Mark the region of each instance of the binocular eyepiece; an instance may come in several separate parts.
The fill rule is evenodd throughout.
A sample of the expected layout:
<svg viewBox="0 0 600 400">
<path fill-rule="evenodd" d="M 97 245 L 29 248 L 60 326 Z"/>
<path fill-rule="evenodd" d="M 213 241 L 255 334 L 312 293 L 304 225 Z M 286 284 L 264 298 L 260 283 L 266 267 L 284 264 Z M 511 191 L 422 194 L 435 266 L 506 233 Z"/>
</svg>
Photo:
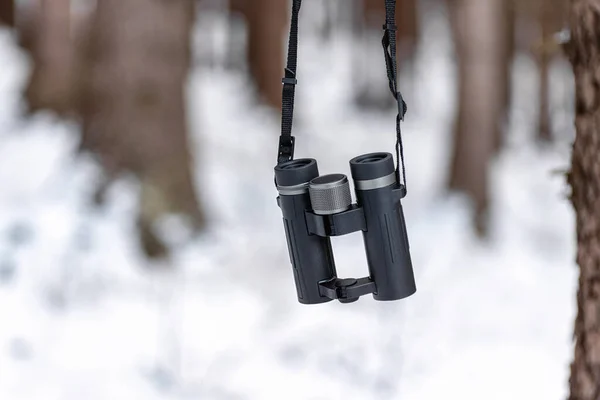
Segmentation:
<svg viewBox="0 0 600 400">
<path fill-rule="evenodd" d="M 344 174 L 319 175 L 317 164 L 315 159 L 301 159 L 285 162 L 275 167 L 275 181 L 279 193 L 278 204 L 282 211 L 285 231 L 299 302 L 305 304 L 318 304 L 336 299 L 343 303 L 353 302 L 363 295 L 372 293 L 375 300 L 385 301 L 402 299 L 415 293 L 416 289 L 401 199 L 405 196 L 405 188 L 397 183 L 392 155 L 388 153 L 371 153 L 354 158 L 349 162 L 357 201 L 354 205 L 348 179 Z M 330 237 L 345 235 L 362 230 L 368 264 L 369 276 L 358 279 L 341 279 L 337 277 Z"/>
</svg>

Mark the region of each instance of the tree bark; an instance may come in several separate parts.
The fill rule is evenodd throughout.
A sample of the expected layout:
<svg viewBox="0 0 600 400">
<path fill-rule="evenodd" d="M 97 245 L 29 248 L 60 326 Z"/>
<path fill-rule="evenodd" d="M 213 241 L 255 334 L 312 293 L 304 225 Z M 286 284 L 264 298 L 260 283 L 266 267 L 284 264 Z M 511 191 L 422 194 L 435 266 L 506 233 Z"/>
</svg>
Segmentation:
<svg viewBox="0 0 600 400">
<path fill-rule="evenodd" d="M 40 0 L 39 5 L 32 13 L 28 28 L 31 40 L 30 44 L 32 53 L 33 65 L 33 70 L 25 91 L 25 97 L 31 113 L 43 109 L 52 110 L 61 115 L 68 114 L 73 111 L 73 69 L 74 65 L 73 52 L 73 45 L 70 32 L 71 21 L 70 14 L 70 0 Z"/>
<path fill-rule="evenodd" d="M 537 60 L 539 75 L 539 103 L 538 126 L 538 138 L 544 142 L 550 142 L 552 139 L 551 124 L 550 109 L 549 72 L 551 60 L 547 52 L 543 51 L 537 56 Z"/>
<path fill-rule="evenodd" d="M 578 311 L 574 330 L 575 346 L 574 359 L 571 365 L 570 390 L 570 400 L 596 400 L 600 398 L 600 154 L 600 0 L 570 0 L 571 12 L 570 19 L 571 41 L 567 47 L 567 51 L 574 70 L 576 90 L 576 138 L 573 146 L 572 167 L 569 177 L 569 182 L 572 188 L 572 200 L 576 214 L 576 226 L 578 246 L 577 259 L 580 269 L 579 286 L 577 294 Z"/>
<path fill-rule="evenodd" d="M 464 192 L 472 199 L 475 206 L 475 226 L 479 234 L 486 234 L 486 217 L 488 205 L 488 162 L 492 157 L 503 111 L 503 92 L 505 84 L 503 65 L 503 52 L 505 35 L 503 33 L 502 0 L 452 0 L 451 5 L 452 25 L 457 49 L 459 66 L 459 106 L 455 129 L 454 147 L 449 184 L 450 189 Z"/>
<path fill-rule="evenodd" d="M 550 108 L 549 72 L 551 63 L 553 57 L 545 44 L 550 42 L 554 33 L 554 25 L 553 10 L 555 5 L 547 2 L 541 2 L 538 15 L 538 19 L 540 34 L 541 48 L 536 57 L 539 74 L 539 101 L 538 126 L 538 139 L 544 142 L 550 142 L 552 138 Z"/>
<path fill-rule="evenodd" d="M 245 0 L 242 6 L 247 21 L 248 47 L 247 51 L 249 71 L 254 80 L 260 95 L 267 104 L 277 109 L 281 109 L 281 79 L 283 75 L 284 63 L 285 32 L 288 25 L 288 3 L 284 1 L 260 0 Z"/>
<path fill-rule="evenodd" d="M 397 3 L 396 19 L 398 27 L 397 42 L 399 45 L 399 53 L 400 60 L 413 60 L 416 52 L 416 48 L 419 40 L 419 34 L 420 30 L 419 21 L 418 0 L 398 0 Z"/>
<path fill-rule="evenodd" d="M 538 116 L 536 138 L 544 143 L 552 140 L 552 125 L 550 107 L 550 79 L 549 75 L 552 62 L 560 55 L 560 49 L 553 35 L 564 28 L 568 11 L 568 2 L 563 0 L 528 0 L 524 1 L 510 0 L 516 12 L 520 23 L 519 36 L 519 50 L 524 51 L 532 55 L 535 59 L 538 75 L 539 86 L 538 93 Z"/>
<path fill-rule="evenodd" d="M 494 150 L 496 154 L 501 150 L 504 144 L 506 135 L 505 128 L 509 117 L 508 113 L 512 95 L 512 64 L 515 54 L 515 37 L 516 15 L 513 1 L 505 0 L 502 3 L 501 13 L 499 16 L 503 22 L 499 28 L 502 32 L 504 45 L 500 56 L 502 72 L 500 86 L 501 84 L 501 96 L 499 112 L 499 127 L 495 132 Z"/>
<path fill-rule="evenodd" d="M 82 149 L 93 151 L 111 178 L 125 171 L 134 173 L 141 181 L 140 213 L 138 220 L 142 244 L 148 256 L 163 256 L 166 250 L 152 229 L 154 222 L 167 213 L 181 214 L 190 217 L 195 227 L 200 228 L 204 221 L 194 189 L 192 173 L 192 158 L 188 146 L 184 90 L 191 61 L 191 32 L 194 16 L 193 1 L 121 0 L 98 0 L 81 74 L 83 90 L 81 100 L 83 123 Z"/>
<path fill-rule="evenodd" d="M 15 26 L 15 0 L 0 0 L 0 23 L 13 27 Z"/>
</svg>

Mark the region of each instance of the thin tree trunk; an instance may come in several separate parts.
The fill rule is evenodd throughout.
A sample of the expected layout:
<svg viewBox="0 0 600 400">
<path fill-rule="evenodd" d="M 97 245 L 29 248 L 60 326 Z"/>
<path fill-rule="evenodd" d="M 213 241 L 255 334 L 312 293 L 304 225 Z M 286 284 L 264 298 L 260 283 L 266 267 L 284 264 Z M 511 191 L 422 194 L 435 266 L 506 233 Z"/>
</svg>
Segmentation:
<svg viewBox="0 0 600 400">
<path fill-rule="evenodd" d="M 505 129 L 509 117 L 508 112 L 510 105 L 512 94 L 512 62 L 514 58 L 516 48 L 515 43 L 515 37 L 516 15 L 514 3 L 510 0 L 503 0 L 500 17 L 504 21 L 500 26 L 504 40 L 504 46 L 502 47 L 501 62 L 502 73 L 500 77 L 501 81 L 498 85 L 501 85 L 501 96 L 499 112 L 499 127 L 495 133 L 494 150 L 496 153 L 500 151 L 504 145 L 506 132 Z"/>
<path fill-rule="evenodd" d="M 284 39 L 289 17 L 288 12 L 288 6 L 286 1 L 259 0 L 246 0 L 243 6 L 244 12 L 247 19 L 248 39 L 248 63 L 250 72 L 256 84 L 259 94 L 267 104 L 277 109 L 281 109 L 281 79 L 284 67 Z"/>
<path fill-rule="evenodd" d="M 15 25 L 15 0 L 0 0 L 0 24 L 4 24 L 14 28 Z"/>
<path fill-rule="evenodd" d="M 517 14 L 519 22 L 519 50 L 528 52 L 534 57 L 536 64 L 539 84 L 538 95 L 538 114 L 536 138 L 544 142 L 552 141 L 552 124 L 550 106 L 550 91 L 551 85 L 549 73 L 552 62 L 560 55 L 560 48 L 554 37 L 556 33 L 565 27 L 568 11 L 568 1 L 560 0 L 529 0 L 523 1 L 511 0 Z"/>
<path fill-rule="evenodd" d="M 325 41 L 329 41 L 331 38 L 336 26 L 337 18 L 337 10 L 339 9 L 339 5 L 338 0 L 331 0 L 324 2 L 322 2 L 323 22 L 320 28 L 320 38 Z"/>
<path fill-rule="evenodd" d="M 545 44 L 552 40 L 552 26 L 553 22 L 551 16 L 551 11 L 552 4 L 548 4 L 547 2 L 543 2 L 540 6 L 541 9 L 539 13 L 540 39 L 543 45 L 536 58 L 538 66 L 539 76 L 539 101 L 538 128 L 538 138 L 543 141 L 548 142 L 552 140 L 551 124 L 550 109 L 549 72 L 551 60 L 551 56 Z"/>
<path fill-rule="evenodd" d="M 399 53 L 400 60 L 406 63 L 413 60 L 416 52 L 416 48 L 419 40 L 419 32 L 420 30 L 419 23 L 418 0 L 397 0 L 397 6 L 396 19 L 398 27 L 397 42 L 399 45 Z"/>
<path fill-rule="evenodd" d="M 52 110 L 60 114 L 67 114 L 73 111 L 73 43 L 71 39 L 70 28 L 71 24 L 70 15 L 70 0 L 40 0 L 39 5 L 34 12 L 30 24 L 26 29 L 30 29 L 33 66 L 33 70 L 25 91 L 25 97 L 31 113 L 42 109 Z"/>
<path fill-rule="evenodd" d="M 571 0 L 571 14 L 570 18 L 571 42 L 566 49 L 574 70 L 576 89 L 576 138 L 573 146 L 572 169 L 569 175 L 569 182 L 572 187 L 572 200 L 576 214 L 577 238 L 578 244 L 577 259 L 580 269 L 579 286 L 577 294 L 578 311 L 574 330 L 575 346 L 574 359 L 571 365 L 570 390 L 570 400 L 596 400 L 600 398 L 600 154 L 600 0 Z"/>
<path fill-rule="evenodd" d="M 229 0 L 228 7 L 229 5 L 229 12 L 232 13 L 237 13 L 242 14 L 242 15 L 246 13 L 246 8 L 245 3 L 246 5 L 246 0 Z"/>
<path fill-rule="evenodd" d="M 16 34 L 17 43 L 20 47 L 31 55 L 33 55 L 36 40 L 35 37 L 39 22 L 39 7 L 30 4 L 25 6 L 21 6 L 19 9 L 19 19 L 16 25 L 17 36 Z"/>
<path fill-rule="evenodd" d="M 552 139 L 550 112 L 549 71 L 551 59 L 547 53 L 544 51 L 538 56 L 537 60 L 539 75 L 539 103 L 538 126 L 538 138 L 542 141 L 549 143 Z"/>
<path fill-rule="evenodd" d="M 503 107 L 502 92 L 505 86 L 502 59 L 504 44 L 504 36 L 502 32 L 503 19 L 501 15 L 502 0 L 453 0 L 451 6 L 452 21 L 459 62 L 459 107 L 455 131 L 454 150 L 449 185 L 451 189 L 465 192 L 473 201 L 475 206 L 475 227 L 480 234 L 486 234 L 486 217 L 488 205 L 488 162 L 493 155 L 495 139 L 498 135 Z"/>
<path fill-rule="evenodd" d="M 148 256 L 162 256 L 166 250 L 152 228 L 155 221 L 169 212 L 189 216 L 196 227 L 202 227 L 203 218 L 193 186 L 192 159 L 188 146 L 184 93 L 191 58 L 190 49 L 194 10 L 193 1 L 119 0 L 98 0 L 81 75 L 84 89 L 82 96 L 83 136 L 81 148 L 95 152 L 110 177 L 123 172 L 132 172 L 139 177 L 142 184 L 139 221 L 142 244 Z"/>
</svg>

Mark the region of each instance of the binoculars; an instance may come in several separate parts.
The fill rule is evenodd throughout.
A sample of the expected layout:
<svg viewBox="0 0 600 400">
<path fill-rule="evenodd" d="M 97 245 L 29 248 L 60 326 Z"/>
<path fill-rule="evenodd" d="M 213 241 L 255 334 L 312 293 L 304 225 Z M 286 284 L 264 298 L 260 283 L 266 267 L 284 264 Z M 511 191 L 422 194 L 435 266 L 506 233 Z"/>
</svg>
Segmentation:
<svg viewBox="0 0 600 400">
<path fill-rule="evenodd" d="M 354 205 L 348 179 L 345 174 L 332 174 L 320 176 L 316 160 L 307 158 L 284 162 L 275 167 L 275 182 L 279 194 L 277 201 L 282 213 L 288 248 L 299 302 L 303 304 L 318 304 L 334 300 L 346 303 L 356 301 L 361 295 L 372 294 L 375 300 L 386 301 L 402 299 L 416 293 L 416 288 L 401 200 L 406 194 L 405 187 L 397 183 L 393 158 L 390 153 L 372 153 L 356 157 L 349 162 L 357 201 Z M 330 237 L 340 236 L 362 231 L 370 276 L 358 279 L 342 279 L 337 277 Z"/>
</svg>

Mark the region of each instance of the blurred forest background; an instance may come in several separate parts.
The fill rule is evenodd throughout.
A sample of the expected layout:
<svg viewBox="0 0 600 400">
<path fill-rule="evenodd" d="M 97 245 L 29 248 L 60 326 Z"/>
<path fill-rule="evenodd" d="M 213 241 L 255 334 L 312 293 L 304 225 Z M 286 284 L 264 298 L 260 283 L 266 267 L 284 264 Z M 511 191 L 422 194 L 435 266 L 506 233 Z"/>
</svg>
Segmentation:
<svg viewBox="0 0 600 400">
<path fill-rule="evenodd" d="M 136 398 L 272 399 L 379 399 L 474 398 L 565 398 L 575 306 L 575 233 L 565 177 L 574 130 L 574 96 L 572 71 L 562 48 L 568 37 L 569 2 L 565 0 L 397 0 L 400 88 L 409 106 L 404 131 L 409 195 L 405 204 L 418 287 L 417 300 L 382 305 L 365 298 L 352 310 L 335 305 L 296 311 L 295 296 L 272 185 L 290 11 L 288 0 L 0 0 L 1 29 L 0 64 L 0 133 L 2 191 L 0 226 L 5 236 L 0 258 L 0 329 L 17 321 L 0 335 L 9 350 L 0 357 L 0 399 Z M 394 102 L 388 92 L 382 48 L 383 0 L 305 0 L 302 8 L 296 117 L 297 155 L 318 158 L 322 169 L 341 170 L 351 157 L 367 151 L 391 151 L 394 143 Z M 336 241 L 336 257 L 357 275 L 364 274 L 359 239 Z M 40 378 L 38 391 L 25 381 L 43 375 L 52 368 L 51 377 Z"/>
<path fill-rule="evenodd" d="M 82 123 L 81 149 L 95 153 L 105 170 L 107 183 L 126 171 L 135 174 L 146 188 L 141 195 L 140 233 L 145 250 L 151 257 L 165 252 L 162 245 L 152 232 L 152 223 L 164 213 L 175 212 L 188 215 L 199 229 L 204 225 L 203 211 L 193 188 L 183 89 L 192 63 L 242 70 L 249 75 L 250 83 L 242 90 L 254 90 L 257 100 L 278 111 L 281 106 L 281 76 L 284 63 L 289 11 L 287 2 L 270 0 L 136 1 L 94 1 L 90 0 L 3 1 L 2 20 L 17 30 L 19 43 L 32 57 L 33 69 L 24 93 L 29 113 L 47 109 L 67 118 L 75 118 Z M 458 63 L 456 120 L 453 130 L 453 152 L 447 188 L 467 193 L 475 206 L 474 227 L 485 236 L 488 205 L 488 163 L 503 147 L 511 98 L 511 65 L 517 54 L 529 54 L 535 62 L 539 90 L 536 107 L 537 120 L 533 133 L 541 143 L 550 142 L 558 135 L 566 134 L 553 124 L 550 97 L 550 71 L 553 63 L 562 57 L 560 35 L 567 25 L 568 4 L 565 0 L 490 1 L 448 0 L 446 5 Z M 385 91 L 381 68 L 375 68 L 365 54 L 375 57 L 385 11 L 383 2 L 378 0 L 359 0 L 348 2 L 318 0 L 306 7 L 320 7 L 320 19 L 314 25 L 325 42 L 330 38 L 334 29 L 346 29 L 356 43 L 353 57 L 347 60 L 352 69 L 353 102 L 360 108 L 382 110 L 393 106 Z M 434 5 L 435 1 L 399 0 L 397 8 L 400 71 L 409 77 L 420 38 L 421 12 Z M 200 55 L 192 60 L 192 31 L 197 15 L 217 13 L 226 16 L 228 25 L 227 38 L 215 38 L 216 32 L 207 28 L 208 36 L 198 43 Z"/>
</svg>

